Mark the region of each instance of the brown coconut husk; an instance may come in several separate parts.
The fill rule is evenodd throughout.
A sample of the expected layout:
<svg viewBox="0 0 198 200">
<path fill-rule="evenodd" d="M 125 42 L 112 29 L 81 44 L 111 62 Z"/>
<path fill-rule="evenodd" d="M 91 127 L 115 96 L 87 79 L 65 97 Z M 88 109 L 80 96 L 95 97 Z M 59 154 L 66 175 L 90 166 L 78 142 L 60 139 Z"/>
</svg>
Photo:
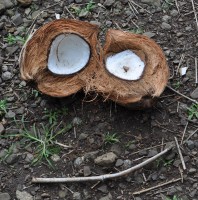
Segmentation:
<svg viewBox="0 0 198 200">
<path fill-rule="evenodd" d="M 20 61 L 20 70 L 22 79 L 29 81 L 34 81 L 37 85 L 38 89 L 42 92 L 48 95 L 58 97 L 63 97 L 68 96 L 77 92 L 82 89 L 85 85 L 85 80 L 89 77 L 93 77 L 92 73 L 96 67 L 97 62 L 98 58 L 97 46 L 98 40 L 97 41 L 98 30 L 98 26 L 85 22 L 74 20 L 64 19 L 49 22 L 37 30 L 26 43 L 23 48 L 21 52 Z M 91 53 L 89 62 L 84 69 L 77 73 L 69 76 L 64 76 L 56 75 L 50 72 L 47 67 L 48 60 L 48 56 L 51 44 L 55 37 L 64 33 L 69 33 L 76 34 L 82 37 L 90 46 Z"/>
<path fill-rule="evenodd" d="M 106 41 L 104 47 L 103 55 L 100 64 L 97 69 L 95 78 L 94 87 L 96 87 L 96 91 L 102 94 L 105 99 L 110 99 L 122 105 L 130 107 L 135 109 L 151 107 L 155 101 L 157 96 L 158 98 L 165 88 L 169 77 L 169 69 L 167 64 L 166 59 L 161 48 L 152 40 L 146 36 L 134 34 L 126 32 L 119 30 L 109 30 L 106 35 Z M 145 64 L 145 68 L 142 76 L 137 80 L 133 81 L 129 81 L 123 80 L 114 76 L 107 71 L 105 67 L 105 60 L 108 55 L 116 53 L 123 51 L 129 49 L 138 55 Z"/>
</svg>

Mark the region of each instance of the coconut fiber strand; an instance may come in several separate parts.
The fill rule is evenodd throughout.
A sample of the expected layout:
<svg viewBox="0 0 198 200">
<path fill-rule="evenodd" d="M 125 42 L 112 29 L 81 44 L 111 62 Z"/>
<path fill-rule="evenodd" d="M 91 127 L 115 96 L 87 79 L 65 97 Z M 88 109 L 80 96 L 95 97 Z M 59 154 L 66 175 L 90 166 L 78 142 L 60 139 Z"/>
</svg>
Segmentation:
<svg viewBox="0 0 198 200">
<path fill-rule="evenodd" d="M 65 20 L 63 19 L 50 22 L 46 24 L 37 30 L 26 43 L 23 48 L 21 53 L 20 60 L 20 68 L 21 76 L 24 80 L 29 81 L 34 81 L 37 85 L 38 89 L 42 92 L 48 95 L 58 97 L 68 96 L 75 93 L 86 86 L 84 80 L 88 77 L 92 76 L 91 74 L 94 70 L 98 62 L 97 43 L 98 26 L 85 22 L 74 20 Z M 48 57 L 51 45 L 53 41 L 58 35 L 63 34 L 69 34 L 71 33 L 76 34 L 83 38 L 89 45 L 91 53 L 89 61 L 85 68 L 79 72 L 75 74 L 68 76 L 62 76 L 51 73 L 48 69 L 47 65 L 48 61 Z"/>
<path fill-rule="evenodd" d="M 95 87 L 97 92 L 101 93 L 105 99 L 110 99 L 118 103 L 126 106 L 130 106 L 135 108 L 140 107 L 150 107 L 156 98 L 162 93 L 166 86 L 169 76 L 169 69 L 167 65 L 166 59 L 160 47 L 152 40 L 148 37 L 119 30 L 109 30 L 106 35 L 106 40 L 103 51 L 103 56 L 101 56 L 101 60 L 96 73 L 94 85 L 93 87 Z M 105 68 L 105 61 L 108 55 L 117 53 L 128 49 L 131 50 L 138 55 L 145 64 L 145 67 L 142 76 L 137 80 L 133 81 L 129 81 L 123 80 L 114 76 L 108 72 Z"/>
</svg>

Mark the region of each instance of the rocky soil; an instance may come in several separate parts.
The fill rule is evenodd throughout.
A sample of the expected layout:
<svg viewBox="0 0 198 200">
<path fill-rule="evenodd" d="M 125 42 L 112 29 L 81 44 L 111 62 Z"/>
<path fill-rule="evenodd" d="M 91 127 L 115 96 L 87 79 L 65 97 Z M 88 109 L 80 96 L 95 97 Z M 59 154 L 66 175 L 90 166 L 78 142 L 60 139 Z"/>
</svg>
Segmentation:
<svg viewBox="0 0 198 200">
<path fill-rule="evenodd" d="M 196 70 L 195 70 L 198 45 L 198 29 L 195 18 L 195 14 L 198 10 L 198 1 L 175 0 L 125 0 L 121 1 L 111 0 L 96 0 L 92 1 L 82 0 L 48 0 L 44 1 L 40 0 L 0 0 L 0 162 L 0 200 L 41 200 L 69 199 L 78 200 L 92 199 L 105 200 L 118 199 L 149 200 L 153 199 L 172 200 L 198 200 L 198 105 L 196 101 L 198 97 L 198 90 L 196 82 Z M 85 96 L 83 92 L 68 98 L 57 99 L 43 95 L 31 85 L 20 79 L 18 60 L 20 51 L 32 28 L 35 29 L 47 22 L 54 20 L 57 16 L 63 18 L 74 18 L 98 24 L 101 30 L 100 37 L 102 43 L 107 29 L 111 28 L 120 29 L 146 35 L 156 41 L 163 49 L 170 67 L 171 74 L 169 86 L 192 100 L 188 99 L 168 88 L 164 92 L 156 105 L 150 110 L 135 111 L 129 110 L 109 101 L 105 101 L 99 97 L 95 100 L 95 94 L 89 94 Z M 175 141 L 175 136 L 178 140 L 186 167 L 184 171 L 177 148 L 173 148 L 169 153 L 147 166 L 119 179 L 100 182 L 49 184 L 32 184 L 32 177 L 46 177 L 91 176 L 118 172 L 131 167 L 155 155 Z M 46 145 L 47 151 L 42 155 L 43 145 Z M 149 190 L 139 194 L 136 193 L 148 188 Z M 173 181 L 163 186 L 160 185 L 169 181 Z M 192 2 L 194 3 L 195 12 L 193 10 Z M 187 69 L 186 73 L 182 74 L 182 71 Z"/>
</svg>

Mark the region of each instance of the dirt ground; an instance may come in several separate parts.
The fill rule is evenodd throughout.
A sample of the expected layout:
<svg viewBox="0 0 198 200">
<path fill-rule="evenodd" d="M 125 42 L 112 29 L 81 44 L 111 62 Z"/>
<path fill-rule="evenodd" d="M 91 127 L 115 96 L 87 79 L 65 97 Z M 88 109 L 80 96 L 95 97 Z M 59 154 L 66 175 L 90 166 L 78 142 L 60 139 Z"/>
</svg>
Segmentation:
<svg viewBox="0 0 198 200">
<path fill-rule="evenodd" d="M 196 82 L 196 61 L 198 46 L 198 27 L 195 16 L 198 11 L 198 2 L 182 0 L 125 0 L 121 1 L 111 0 L 94 0 L 93 2 L 84 0 L 52 1 L 33 0 L 30 5 L 24 6 L 15 0 L 0 0 L 0 137 L 0 200 L 40 200 L 71 199 L 80 200 L 88 199 L 109 200 L 114 199 L 131 200 L 194 200 L 198 199 L 198 105 L 196 101 L 198 97 L 198 90 Z M 110 28 L 119 29 L 149 36 L 159 44 L 164 51 L 170 68 L 169 88 L 165 90 L 154 107 L 148 110 L 134 111 L 120 106 L 99 96 L 95 99 L 95 94 L 84 95 L 83 91 L 71 97 L 57 99 L 42 94 L 34 87 L 20 78 L 18 59 L 20 51 L 25 40 L 26 34 L 34 23 L 35 29 L 50 21 L 55 20 L 55 13 L 60 14 L 61 18 L 74 18 L 100 25 L 100 38 L 103 43 L 105 32 Z M 177 148 L 173 148 L 169 153 L 146 166 L 136 171 L 118 179 L 98 182 L 43 184 L 32 183 L 32 177 L 53 177 L 92 176 L 119 172 L 140 163 L 162 151 L 169 143 L 175 143 L 175 136 L 179 143 L 186 167 L 184 171 Z M 94 161 L 101 156 L 113 152 L 114 161 L 106 165 L 99 165 Z M 187 71 L 184 75 L 180 75 L 180 69 L 187 67 Z M 43 143 L 47 149 L 43 154 Z M 50 133 L 58 135 L 52 138 Z M 171 88 L 181 93 L 174 92 Z M 149 190 L 141 193 L 145 189 Z"/>
</svg>

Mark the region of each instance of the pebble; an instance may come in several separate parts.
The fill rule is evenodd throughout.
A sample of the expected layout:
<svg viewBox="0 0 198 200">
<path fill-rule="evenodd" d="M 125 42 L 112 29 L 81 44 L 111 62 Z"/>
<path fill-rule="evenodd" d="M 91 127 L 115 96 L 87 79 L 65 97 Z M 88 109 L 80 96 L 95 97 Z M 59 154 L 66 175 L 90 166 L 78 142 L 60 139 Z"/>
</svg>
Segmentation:
<svg viewBox="0 0 198 200">
<path fill-rule="evenodd" d="M 82 124 L 82 120 L 78 117 L 75 117 L 72 122 L 73 126 L 77 126 Z"/>
<path fill-rule="evenodd" d="M 161 5 L 161 0 L 141 0 L 141 3 L 143 3 L 156 6 L 156 7 L 160 7 Z"/>
<path fill-rule="evenodd" d="M 75 0 L 76 3 L 82 3 L 83 0 Z"/>
<path fill-rule="evenodd" d="M 83 169 L 84 176 L 86 177 L 91 175 L 91 170 L 89 166 L 84 166 Z"/>
<path fill-rule="evenodd" d="M 172 26 L 171 28 L 171 25 L 165 22 L 163 22 L 161 26 L 163 28 L 161 29 L 167 30 L 171 30 Z"/>
<path fill-rule="evenodd" d="M 190 174 L 192 174 L 196 172 L 198 170 L 194 168 L 190 168 L 189 171 Z"/>
<path fill-rule="evenodd" d="M 54 153 L 51 157 L 51 160 L 55 162 L 61 161 L 59 160 L 61 159 L 59 155 L 55 154 Z"/>
<path fill-rule="evenodd" d="M 10 119 L 14 118 L 16 115 L 13 111 L 10 110 L 6 113 L 5 118 Z"/>
<path fill-rule="evenodd" d="M 22 192 L 18 190 L 16 192 L 16 196 L 18 200 L 33 200 L 33 199 L 32 195 L 25 191 Z"/>
<path fill-rule="evenodd" d="M 113 199 L 111 194 L 109 193 L 108 195 L 101 198 L 98 200 L 112 200 Z"/>
<path fill-rule="evenodd" d="M 68 192 L 66 191 L 68 190 L 59 190 L 58 194 L 61 199 L 62 199 L 66 197 Z"/>
<path fill-rule="evenodd" d="M 197 99 L 198 99 L 198 86 L 190 95 L 192 98 Z"/>
<path fill-rule="evenodd" d="M 103 185 L 99 187 L 98 190 L 102 192 L 103 193 L 108 193 L 107 185 Z"/>
<path fill-rule="evenodd" d="M 188 140 L 187 142 L 186 140 L 187 147 L 191 150 L 195 148 L 195 145 L 193 141 L 192 140 Z"/>
<path fill-rule="evenodd" d="M 22 6 L 26 6 L 31 4 L 32 2 L 32 0 L 17 0 Z"/>
<path fill-rule="evenodd" d="M 5 161 L 6 161 L 7 164 L 12 165 L 18 161 L 19 157 L 17 154 L 12 154 L 8 156 Z"/>
<path fill-rule="evenodd" d="M 25 161 L 29 163 L 33 161 L 34 157 L 32 154 L 28 153 L 27 154 L 25 158 Z"/>
<path fill-rule="evenodd" d="M 151 38 L 155 36 L 155 33 L 151 32 L 146 32 L 142 35 L 148 36 L 147 37 Z"/>
<path fill-rule="evenodd" d="M 110 7 L 111 6 L 115 3 L 115 0 L 107 0 L 104 2 L 104 6 Z"/>
<path fill-rule="evenodd" d="M 178 11 L 174 9 L 175 10 L 171 10 L 170 15 L 174 17 L 176 17 L 178 15 Z"/>
<path fill-rule="evenodd" d="M 121 159 L 117 159 L 115 166 L 118 167 L 123 165 L 124 161 Z"/>
<path fill-rule="evenodd" d="M 3 132 L 4 134 L 5 129 L 3 125 L 3 124 L 0 123 L 0 136 Z"/>
<path fill-rule="evenodd" d="M 81 195 L 82 194 L 78 192 L 74 192 L 73 195 L 73 199 L 76 200 L 81 200 L 82 199 Z"/>
<path fill-rule="evenodd" d="M 11 198 L 9 194 L 7 193 L 0 193 L 0 200 L 10 200 Z"/>
<path fill-rule="evenodd" d="M 113 144 L 110 150 L 111 151 L 117 155 L 117 156 L 121 155 L 122 151 L 121 147 L 119 147 L 121 146 L 117 144 Z"/>
<path fill-rule="evenodd" d="M 165 15 L 162 17 L 162 21 L 166 22 L 166 24 L 169 20 L 170 22 L 171 17 L 167 15 Z"/>
<path fill-rule="evenodd" d="M 12 77 L 12 73 L 8 71 L 7 71 L 3 73 L 2 74 L 2 80 L 5 81 L 10 80 Z"/>
<path fill-rule="evenodd" d="M 84 157 L 79 157 L 75 159 L 74 164 L 75 167 L 79 167 L 84 161 Z"/>
<path fill-rule="evenodd" d="M 147 158 L 148 156 L 149 158 L 154 156 L 158 154 L 157 150 L 152 149 L 150 150 L 149 150 Z"/>
<path fill-rule="evenodd" d="M 0 4 L 0 14 L 2 14 L 5 10 L 5 5 L 1 3 Z"/>
<path fill-rule="evenodd" d="M 22 24 L 23 23 L 23 19 L 21 15 L 22 14 L 17 13 L 19 14 L 17 14 L 12 17 L 12 22 L 16 25 L 14 26 L 18 26 Z"/>
<path fill-rule="evenodd" d="M 102 155 L 98 157 L 94 160 L 95 164 L 101 165 L 102 166 L 106 166 L 110 165 L 114 163 L 117 157 L 113 152 L 109 152 L 107 153 Z"/>
<path fill-rule="evenodd" d="M 132 165 L 132 161 L 128 159 L 126 160 L 124 160 L 123 164 L 123 168 L 124 170 L 130 168 Z"/>
<path fill-rule="evenodd" d="M 22 115 L 24 113 L 25 109 L 25 107 L 21 107 L 17 109 L 16 108 L 15 113 L 18 115 Z"/>
<path fill-rule="evenodd" d="M 4 158 L 6 155 L 8 151 L 7 149 L 2 149 L 0 152 L 0 159 Z"/>
</svg>

